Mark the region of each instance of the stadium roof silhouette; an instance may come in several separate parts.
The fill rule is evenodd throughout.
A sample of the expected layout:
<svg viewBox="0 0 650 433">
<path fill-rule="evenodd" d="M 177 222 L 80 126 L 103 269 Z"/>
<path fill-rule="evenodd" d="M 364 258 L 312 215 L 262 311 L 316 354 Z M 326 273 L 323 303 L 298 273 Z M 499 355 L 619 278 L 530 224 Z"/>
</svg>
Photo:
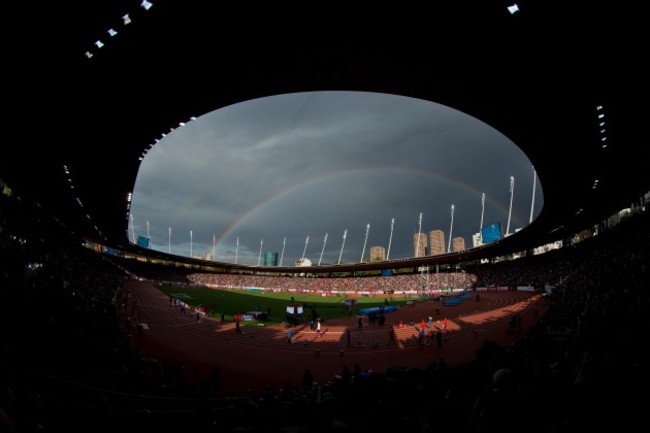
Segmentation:
<svg viewBox="0 0 650 433">
<path fill-rule="evenodd" d="M 556 1 L 517 1 L 518 12 L 508 11 L 514 2 L 490 1 L 456 1 L 351 9 L 350 5 L 312 4 L 293 7 L 277 4 L 226 6 L 218 2 L 155 1 L 148 11 L 137 1 L 98 1 L 76 5 L 38 1 L 10 6 L 13 23 L 5 70 L 8 84 L 6 144 L 0 163 L 0 177 L 20 195 L 33 198 L 79 236 L 117 247 L 130 248 L 128 237 L 128 195 L 133 189 L 141 157 L 165 133 L 196 116 L 238 102 L 285 93 L 330 90 L 368 91 L 408 96 L 444 104 L 475 117 L 502 132 L 530 157 L 544 191 L 544 206 L 538 219 L 518 233 L 484 249 L 435 258 L 440 262 L 452 262 L 483 255 L 500 255 L 563 239 L 606 218 L 650 190 L 645 124 L 648 112 L 647 25 L 620 3 L 608 1 L 585 5 Z"/>
</svg>

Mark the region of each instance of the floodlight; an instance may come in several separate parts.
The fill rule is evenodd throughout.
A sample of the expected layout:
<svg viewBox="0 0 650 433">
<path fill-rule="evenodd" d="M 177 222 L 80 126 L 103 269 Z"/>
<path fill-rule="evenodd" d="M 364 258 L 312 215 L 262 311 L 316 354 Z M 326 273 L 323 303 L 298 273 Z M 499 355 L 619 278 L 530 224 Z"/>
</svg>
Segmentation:
<svg viewBox="0 0 650 433">
<path fill-rule="evenodd" d="M 145 10 L 149 10 L 152 6 L 153 4 L 150 2 L 146 0 L 143 0 L 141 4 L 141 7 L 145 9 Z"/>
<path fill-rule="evenodd" d="M 89 59 L 93 57 L 93 54 L 91 52 L 87 51 L 85 54 L 85 56 Z"/>
<path fill-rule="evenodd" d="M 513 14 L 519 11 L 518 5 L 516 3 L 508 7 L 508 11 L 512 14 Z"/>
<path fill-rule="evenodd" d="M 123 24 L 126 25 L 132 22 L 131 21 L 129 14 L 125 14 L 122 18 L 123 20 Z"/>
<path fill-rule="evenodd" d="M 110 28 L 107 32 L 111 37 L 115 36 L 117 33 L 113 28 Z"/>
<path fill-rule="evenodd" d="M 102 40 L 97 40 L 95 43 L 95 45 L 99 48 L 101 48 L 105 45 L 100 41 Z"/>
</svg>

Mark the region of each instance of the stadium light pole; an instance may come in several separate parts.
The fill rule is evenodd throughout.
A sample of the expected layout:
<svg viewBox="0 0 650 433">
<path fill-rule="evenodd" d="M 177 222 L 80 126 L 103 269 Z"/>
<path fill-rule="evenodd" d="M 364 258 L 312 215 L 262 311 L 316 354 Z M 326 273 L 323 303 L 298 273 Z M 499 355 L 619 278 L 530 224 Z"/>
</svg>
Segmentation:
<svg viewBox="0 0 650 433">
<path fill-rule="evenodd" d="M 419 257 L 419 253 L 421 234 L 421 229 L 422 217 L 422 213 L 419 214 L 418 227 L 418 234 L 416 244 L 415 256 L 416 258 Z"/>
<path fill-rule="evenodd" d="M 363 263 L 363 259 L 365 254 L 365 250 L 366 248 L 367 242 L 370 226 L 370 224 L 367 224 L 365 235 L 365 237 L 362 252 L 361 256 L 360 263 Z"/>
<path fill-rule="evenodd" d="M 449 237 L 448 244 L 448 251 L 446 252 L 450 253 L 451 251 L 451 244 L 453 232 L 454 213 L 454 209 L 455 207 L 453 203 L 451 206 L 451 221 Z"/>
<path fill-rule="evenodd" d="M 168 253 L 171 254 L 171 236 L 172 230 L 170 226 L 168 229 Z"/>
<path fill-rule="evenodd" d="M 147 231 L 147 238 L 150 242 L 150 226 L 149 221 L 148 219 L 146 223 Z"/>
<path fill-rule="evenodd" d="M 507 224 L 506 233 L 505 237 L 509 236 L 510 232 L 510 228 L 511 218 L 513 199 L 514 183 L 514 176 L 510 176 L 510 202 L 509 207 Z"/>
<path fill-rule="evenodd" d="M 478 239 L 479 245 L 483 245 L 483 216 L 485 213 L 485 193 L 481 193 L 481 225 L 478 230 Z"/>
<path fill-rule="evenodd" d="M 347 233 L 348 229 L 345 229 L 343 234 L 343 238 L 341 247 L 338 259 L 337 264 L 340 264 L 341 263 L 342 255 L 345 244 Z"/>
<path fill-rule="evenodd" d="M 261 261 L 261 257 L 263 242 L 263 238 L 261 238 L 259 253 L 258 257 L 258 261 L 257 266 L 260 266 Z"/>
<path fill-rule="evenodd" d="M 190 258 L 193 258 L 193 233 L 191 229 L 190 232 Z"/>
<path fill-rule="evenodd" d="M 305 244 L 301 258 L 302 259 L 304 260 L 306 253 L 307 248 L 310 236 L 308 235 L 306 238 Z"/>
<path fill-rule="evenodd" d="M 536 186 L 537 179 L 536 172 L 536 171 L 533 165 L 533 186 L 532 193 L 531 208 L 529 220 L 529 224 L 532 223 L 533 217 L 535 200 Z"/>
<path fill-rule="evenodd" d="M 321 263 L 325 248 L 328 236 L 328 233 L 326 233 L 324 239 L 323 245 L 320 256 L 318 263 L 319 267 L 321 264 Z"/>
<path fill-rule="evenodd" d="M 284 237 L 283 242 L 282 250 L 281 253 L 280 262 L 279 266 L 282 267 L 283 260 L 286 243 L 286 237 Z"/>
<path fill-rule="evenodd" d="M 394 219 L 393 217 L 391 220 L 391 222 L 390 231 L 388 247 L 387 253 L 386 260 L 389 260 L 391 244 L 392 240 L 393 233 Z"/>
<path fill-rule="evenodd" d="M 132 241 L 135 245 L 136 241 L 135 239 L 134 224 L 134 218 L 132 213 L 131 212 L 130 217 L 131 227 Z"/>
<path fill-rule="evenodd" d="M 236 239 L 236 243 L 235 260 L 235 264 L 239 263 L 238 262 L 238 257 L 239 241 L 239 237 L 237 237 Z"/>
<path fill-rule="evenodd" d="M 212 260 L 215 261 L 216 251 L 216 236 L 217 235 L 213 234 L 213 251 Z"/>
</svg>

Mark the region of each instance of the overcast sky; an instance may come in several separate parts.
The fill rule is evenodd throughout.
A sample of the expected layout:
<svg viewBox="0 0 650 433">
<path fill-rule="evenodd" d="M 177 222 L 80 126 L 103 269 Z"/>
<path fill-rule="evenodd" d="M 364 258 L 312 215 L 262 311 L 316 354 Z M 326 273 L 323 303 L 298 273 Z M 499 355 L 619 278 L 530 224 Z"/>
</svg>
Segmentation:
<svg viewBox="0 0 650 433">
<path fill-rule="evenodd" d="M 413 235 L 419 231 L 418 216 L 422 213 L 421 232 L 439 229 L 445 231 L 445 244 L 451 235 L 463 237 L 468 248 L 472 246 L 472 234 L 478 232 L 481 222 L 481 193 L 485 193 L 483 227 L 500 221 L 504 234 L 507 229 L 511 176 L 515 177 L 510 232 L 529 224 L 533 193 L 533 167 L 525 154 L 509 139 L 485 123 L 448 107 L 428 101 L 391 95 L 353 92 L 316 92 L 275 96 L 239 103 L 198 117 L 160 140 L 143 159 L 135 185 L 131 207 L 132 235 L 150 236 L 152 250 L 169 251 L 176 255 L 211 257 L 214 249 L 217 261 L 257 265 L 261 252 L 277 252 L 284 266 L 291 265 L 303 254 L 315 264 L 337 263 L 340 254 L 342 263 L 360 262 L 369 223 L 364 259 L 368 259 L 370 246 L 388 246 L 394 220 L 390 259 L 414 257 Z M 533 219 L 543 207 L 542 185 L 537 182 Z"/>
</svg>

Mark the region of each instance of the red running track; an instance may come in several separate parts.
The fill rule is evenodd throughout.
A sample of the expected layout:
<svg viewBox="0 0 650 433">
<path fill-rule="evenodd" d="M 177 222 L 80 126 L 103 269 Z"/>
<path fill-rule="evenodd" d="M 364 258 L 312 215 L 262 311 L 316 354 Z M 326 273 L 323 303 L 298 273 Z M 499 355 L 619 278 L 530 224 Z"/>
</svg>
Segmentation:
<svg viewBox="0 0 650 433">
<path fill-rule="evenodd" d="M 512 291 L 483 291 L 479 302 L 474 299 L 464 300 L 460 305 L 444 306 L 440 301 L 426 301 L 386 314 L 386 325 L 368 325 L 366 320 L 362 330 L 357 330 L 357 317 L 346 317 L 334 320 L 330 319 L 322 324 L 323 336 L 319 337 L 306 326 L 294 326 L 293 345 L 287 342 L 287 328 L 283 325 L 256 327 L 242 326 L 243 334 L 236 334 L 234 323 L 221 324 L 210 317 L 198 322 L 195 317 L 181 314 L 178 308 L 169 304 L 169 296 L 155 288 L 152 282 L 129 280 L 125 286 L 132 323 L 145 323 L 149 328 L 140 333 L 132 332 L 134 345 L 145 357 L 185 364 L 187 373 L 196 368 L 193 377 L 187 377 L 188 383 L 198 380 L 217 367 L 220 372 L 222 394 L 239 395 L 248 389 L 258 393 L 268 386 L 279 389 L 288 383 L 301 387 L 303 372 L 310 369 L 316 382 L 325 383 L 332 380 L 346 364 L 351 369 L 356 362 L 365 370 L 383 373 L 390 367 L 420 368 L 444 357 L 449 367 L 473 361 L 477 350 L 487 338 L 505 347 L 517 341 L 545 312 L 546 304 L 537 293 Z M 443 318 L 448 318 L 449 332 L 440 349 L 434 344 L 419 345 L 417 338 L 420 321 L 433 316 L 433 327 L 442 327 Z M 522 331 L 508 331 L 507 319 L 518 312 L 522 317 Z M 388 345 L 389 326 L 401 322 L 408 324 L 396 330 L 397 345 Z M 347 330 L 350 330 L 350 348 L 347 344 Z M 407 326 L 410 321 L 416 326 Z"/>
</svg>

